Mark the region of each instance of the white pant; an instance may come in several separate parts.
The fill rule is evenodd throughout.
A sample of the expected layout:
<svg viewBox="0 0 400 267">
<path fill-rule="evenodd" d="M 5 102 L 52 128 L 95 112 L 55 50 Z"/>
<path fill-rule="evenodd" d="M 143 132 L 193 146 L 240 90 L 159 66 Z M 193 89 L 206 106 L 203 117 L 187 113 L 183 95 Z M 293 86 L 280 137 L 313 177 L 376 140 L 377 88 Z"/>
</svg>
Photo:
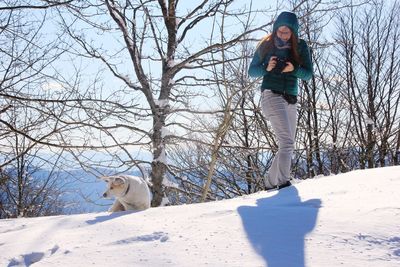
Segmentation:
<svg viewBox="0 0 400 267">
<path fill-rule="evenodd" d="M 266 188 L 272 188 L 285 183 L 290 179 L 291 165 L 292 154 L 294 150 L 296 126 L 297 126 L 297 104 L 288 104 L 281 95 L 275 94 L 268 90 L 264 90 L 262 93 L 262 109 L 265 117 L 269 120 L 278 141 L 278 151 L 276 154 L 265 181 Z"/>
</svg>

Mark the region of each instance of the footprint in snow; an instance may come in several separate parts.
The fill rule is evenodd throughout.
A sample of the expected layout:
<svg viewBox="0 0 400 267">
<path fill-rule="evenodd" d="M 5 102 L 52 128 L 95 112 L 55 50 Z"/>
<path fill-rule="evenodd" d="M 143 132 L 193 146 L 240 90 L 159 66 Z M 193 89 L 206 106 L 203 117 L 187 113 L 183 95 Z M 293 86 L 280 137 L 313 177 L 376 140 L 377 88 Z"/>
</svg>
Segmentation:
<svg viewBox="0 0 400 267">
<path fill-rule="evenodd" d="M 50 249 L 46 252 L 33 252 L 28 254 L 20 255 L 19 257 L 11 259 L 7 267 L 18 266 L 29 266 L 40 261 L 45 257 L 48 257 L 52 255 L 58 251 L 59 247 L 60 246 L 56 245 L 54 247 Z"/>
<path fill-rule="evenodd" d="M 121 245 L 133 243 L 138 242 L 150 242 L 155 241 L 166 242 L 169 238 L 168 234 L 163 232 L 153 232 L 152 234 L 137 236 L 125 239 L 124 239 L 111 243 L 113 245 Z"/>
</svg>

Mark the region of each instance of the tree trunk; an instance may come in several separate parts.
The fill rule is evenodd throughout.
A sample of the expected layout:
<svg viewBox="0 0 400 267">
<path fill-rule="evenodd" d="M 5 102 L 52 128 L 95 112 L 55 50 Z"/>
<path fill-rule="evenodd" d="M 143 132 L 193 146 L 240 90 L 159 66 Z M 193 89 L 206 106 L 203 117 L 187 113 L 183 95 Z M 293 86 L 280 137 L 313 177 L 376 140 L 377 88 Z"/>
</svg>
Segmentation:
<svg viewBox="0 0 400 267">
<path fill-rule="evenodd" d="M 151 166 L 152 167 L 151 172 L 152 188 L 153 198 L 151 203 L 153 207 L 160 206 L 165 195 L 163 187 L 163 181 L 166 174 L 167 168 L 165 145 L 163 131 L 165 124 L 166 116 L 168 112 L 168 106 L 164 102 L 160 102 L 156 107 L 156 109 L 153 115 L 153 132 L 152 136 L 153 154 L 153 160 Z"/>
</svg>

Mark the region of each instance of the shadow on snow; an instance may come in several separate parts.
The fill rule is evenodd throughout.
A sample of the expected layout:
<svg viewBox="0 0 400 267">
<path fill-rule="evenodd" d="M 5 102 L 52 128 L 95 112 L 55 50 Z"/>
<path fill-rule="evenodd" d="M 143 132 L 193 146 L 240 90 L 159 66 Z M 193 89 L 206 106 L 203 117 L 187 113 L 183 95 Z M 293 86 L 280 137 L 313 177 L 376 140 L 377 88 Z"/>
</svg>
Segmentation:
<svg viewBox="0 0 400 267">
<path fill-rule="evenodd" d="M 95 224 L 100 223 L 117 218 L 123 216 L 138 212 L 139 211 L 128 210 L 130 211 L 125 211 L 115 212 L 104 215 L 97 216 L 97 217 L 91 220 L 87 220 L 86 223 L 90 225 L 94 225 Z"/>
<path fill-rule="evenodd" d="M 305 236 L 315 228 L 317 216 L 321 203 L 321 199 L 313 199 L 302 202 L 295 187 L 291 186 L 280 190 L 273 196 L 257 200 L 257 206 L 242 206 L 237 209 L 240 215 L 249 240 L 254 248 L 264 259 L 268 267 L 280 267 L 284 266 L 301 267 L 305 267 Z"/>
</svg>

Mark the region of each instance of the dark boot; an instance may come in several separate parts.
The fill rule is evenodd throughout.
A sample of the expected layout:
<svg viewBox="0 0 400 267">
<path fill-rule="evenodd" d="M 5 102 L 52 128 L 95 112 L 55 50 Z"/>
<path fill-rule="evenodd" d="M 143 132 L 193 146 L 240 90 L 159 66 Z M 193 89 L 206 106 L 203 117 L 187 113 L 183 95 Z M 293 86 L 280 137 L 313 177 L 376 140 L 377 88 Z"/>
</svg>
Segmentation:
<svg viewBox="0 0 400 267">
<path fill-rule="evenodd" d="M 278 189 L 279 190 L 283 188 L 288 187 L 292 185 L 290 181 L 289 181 L 285 182 L 285 183 L 280 185 L 277 187 Z"/>
</svg>

